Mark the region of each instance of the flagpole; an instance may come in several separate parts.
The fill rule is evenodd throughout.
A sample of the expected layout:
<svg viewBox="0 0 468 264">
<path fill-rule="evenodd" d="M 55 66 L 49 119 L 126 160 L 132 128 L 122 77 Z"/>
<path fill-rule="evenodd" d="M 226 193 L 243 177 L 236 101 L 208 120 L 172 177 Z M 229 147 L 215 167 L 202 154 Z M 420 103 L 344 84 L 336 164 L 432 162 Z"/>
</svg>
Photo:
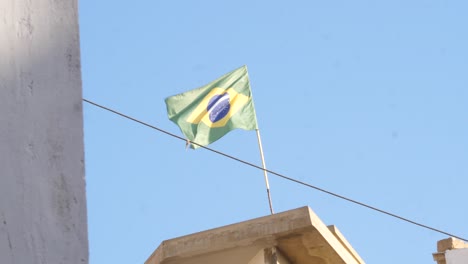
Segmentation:
<svg viewBox="0 0 468 264">
<path fill-rule="evenodd" d="M 270 210 L 271 214 L 274 214 L 271 198 L 270 191 L 269 183 L 266 168 L 263 150 L 259 129 L 256 129 L 256 131 L 258 142 L 261 158 L 263 169 L 267 192 Z"/>
</svg>

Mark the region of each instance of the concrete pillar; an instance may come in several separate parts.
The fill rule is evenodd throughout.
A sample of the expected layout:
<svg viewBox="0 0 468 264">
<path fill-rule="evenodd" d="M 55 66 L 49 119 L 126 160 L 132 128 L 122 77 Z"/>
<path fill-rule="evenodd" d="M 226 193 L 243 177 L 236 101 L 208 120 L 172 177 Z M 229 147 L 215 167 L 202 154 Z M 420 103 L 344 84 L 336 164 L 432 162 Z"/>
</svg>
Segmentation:
<svg viewBox="0 0 468 264">
<path fill-rule="evenodd" d="M 249 264 L 291 264 L 291 262 L 275 247 L 269 247 L 261 250 L 247 263 Z"/>
<path fill-rule="evenodd" d="M 5 264 L 15 263 L 22 264 L 88 263 L 87 223 L 85 189 L 82 103 L 77 0 L 0 0 L 0 263 Z"/>
</svg>

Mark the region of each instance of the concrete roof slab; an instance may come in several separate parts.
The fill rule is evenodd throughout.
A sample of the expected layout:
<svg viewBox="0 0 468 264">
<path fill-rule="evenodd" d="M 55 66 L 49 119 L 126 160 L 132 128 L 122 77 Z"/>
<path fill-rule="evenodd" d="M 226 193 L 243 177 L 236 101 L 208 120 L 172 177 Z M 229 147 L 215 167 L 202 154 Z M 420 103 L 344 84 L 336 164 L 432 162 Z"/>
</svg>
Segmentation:
<svg viewBox="0 0 468 264">
<path fill-rule="evenodd" d="M 336 227 L 327 227 L 308 206 L 271 215 L 213 229 L 164 241 L 160 245 L 144 264 L 199 264 L 222 263 L 230 264 L 229 259 L 233 264 L 248 263 L 262 248 L 275 247 L 287 258 L 293 263 L 342 264 L 360 264 L 364 262 L 341 234 Z"/>
</svg>

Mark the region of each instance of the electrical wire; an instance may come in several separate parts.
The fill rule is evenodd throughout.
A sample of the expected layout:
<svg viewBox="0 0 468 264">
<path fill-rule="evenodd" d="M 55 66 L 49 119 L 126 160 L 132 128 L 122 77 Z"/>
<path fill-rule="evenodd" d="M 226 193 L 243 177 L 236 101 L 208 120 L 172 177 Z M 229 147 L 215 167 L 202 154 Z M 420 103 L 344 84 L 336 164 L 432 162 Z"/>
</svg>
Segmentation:
<svg viewBox="0 0 468 264">
<path fill-rule="evenodd" d="M 389 212 L 364 203 L 357 201 L 327 190 L 318 187 L 295 179 L 268 169 L 265 169 L 260 166 L 256 165 L 252 163 L 230 155 L 214 149 L 189 141 L 192 144 L 194 144 L 202 148 L 220 155 L 225 157 L 255 168 L 269 173 L 279 177 L 296 183 L 316 190 L 338 198 L 358 205 L 372 210 L 392 217 L 406 222 L 429 230 L 462 240 L 468 242 L 468 239 L 463 238 L 459 236 L 428 226 L 398 215 Z M 158 131 L 165 134 L 187 142 L 187 139 L 186 139 L 147 123 L 114 110 L 96 103 L 83 98 L 83 101 L 90 104 L 115 114 L 138 123 Z"/>
</svg>

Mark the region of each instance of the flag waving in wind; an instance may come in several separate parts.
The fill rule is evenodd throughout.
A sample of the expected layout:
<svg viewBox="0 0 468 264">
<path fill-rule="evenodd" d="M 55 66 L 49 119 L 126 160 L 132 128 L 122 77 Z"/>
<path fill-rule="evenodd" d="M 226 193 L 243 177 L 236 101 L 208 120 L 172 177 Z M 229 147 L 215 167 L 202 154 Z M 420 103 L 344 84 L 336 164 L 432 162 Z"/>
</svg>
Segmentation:
<svg viewBox="0 0 468 264">
<path fill-rule="evenodd" d="M 250 85 L 246 65 L 235 70 L 202 87 L 176 95 L 169 97 L 165 100 L 169 119 L 178 125 L 185 136 L 192 142 L 205 146 L 219 139 L 233 129 L 240 128 L 247 130 L 254 130 L 258 128 L 254 106 L 251 95 Z M 197 148 L 197 144 L 191 144 L 191 148 Z"/>
</svg>

